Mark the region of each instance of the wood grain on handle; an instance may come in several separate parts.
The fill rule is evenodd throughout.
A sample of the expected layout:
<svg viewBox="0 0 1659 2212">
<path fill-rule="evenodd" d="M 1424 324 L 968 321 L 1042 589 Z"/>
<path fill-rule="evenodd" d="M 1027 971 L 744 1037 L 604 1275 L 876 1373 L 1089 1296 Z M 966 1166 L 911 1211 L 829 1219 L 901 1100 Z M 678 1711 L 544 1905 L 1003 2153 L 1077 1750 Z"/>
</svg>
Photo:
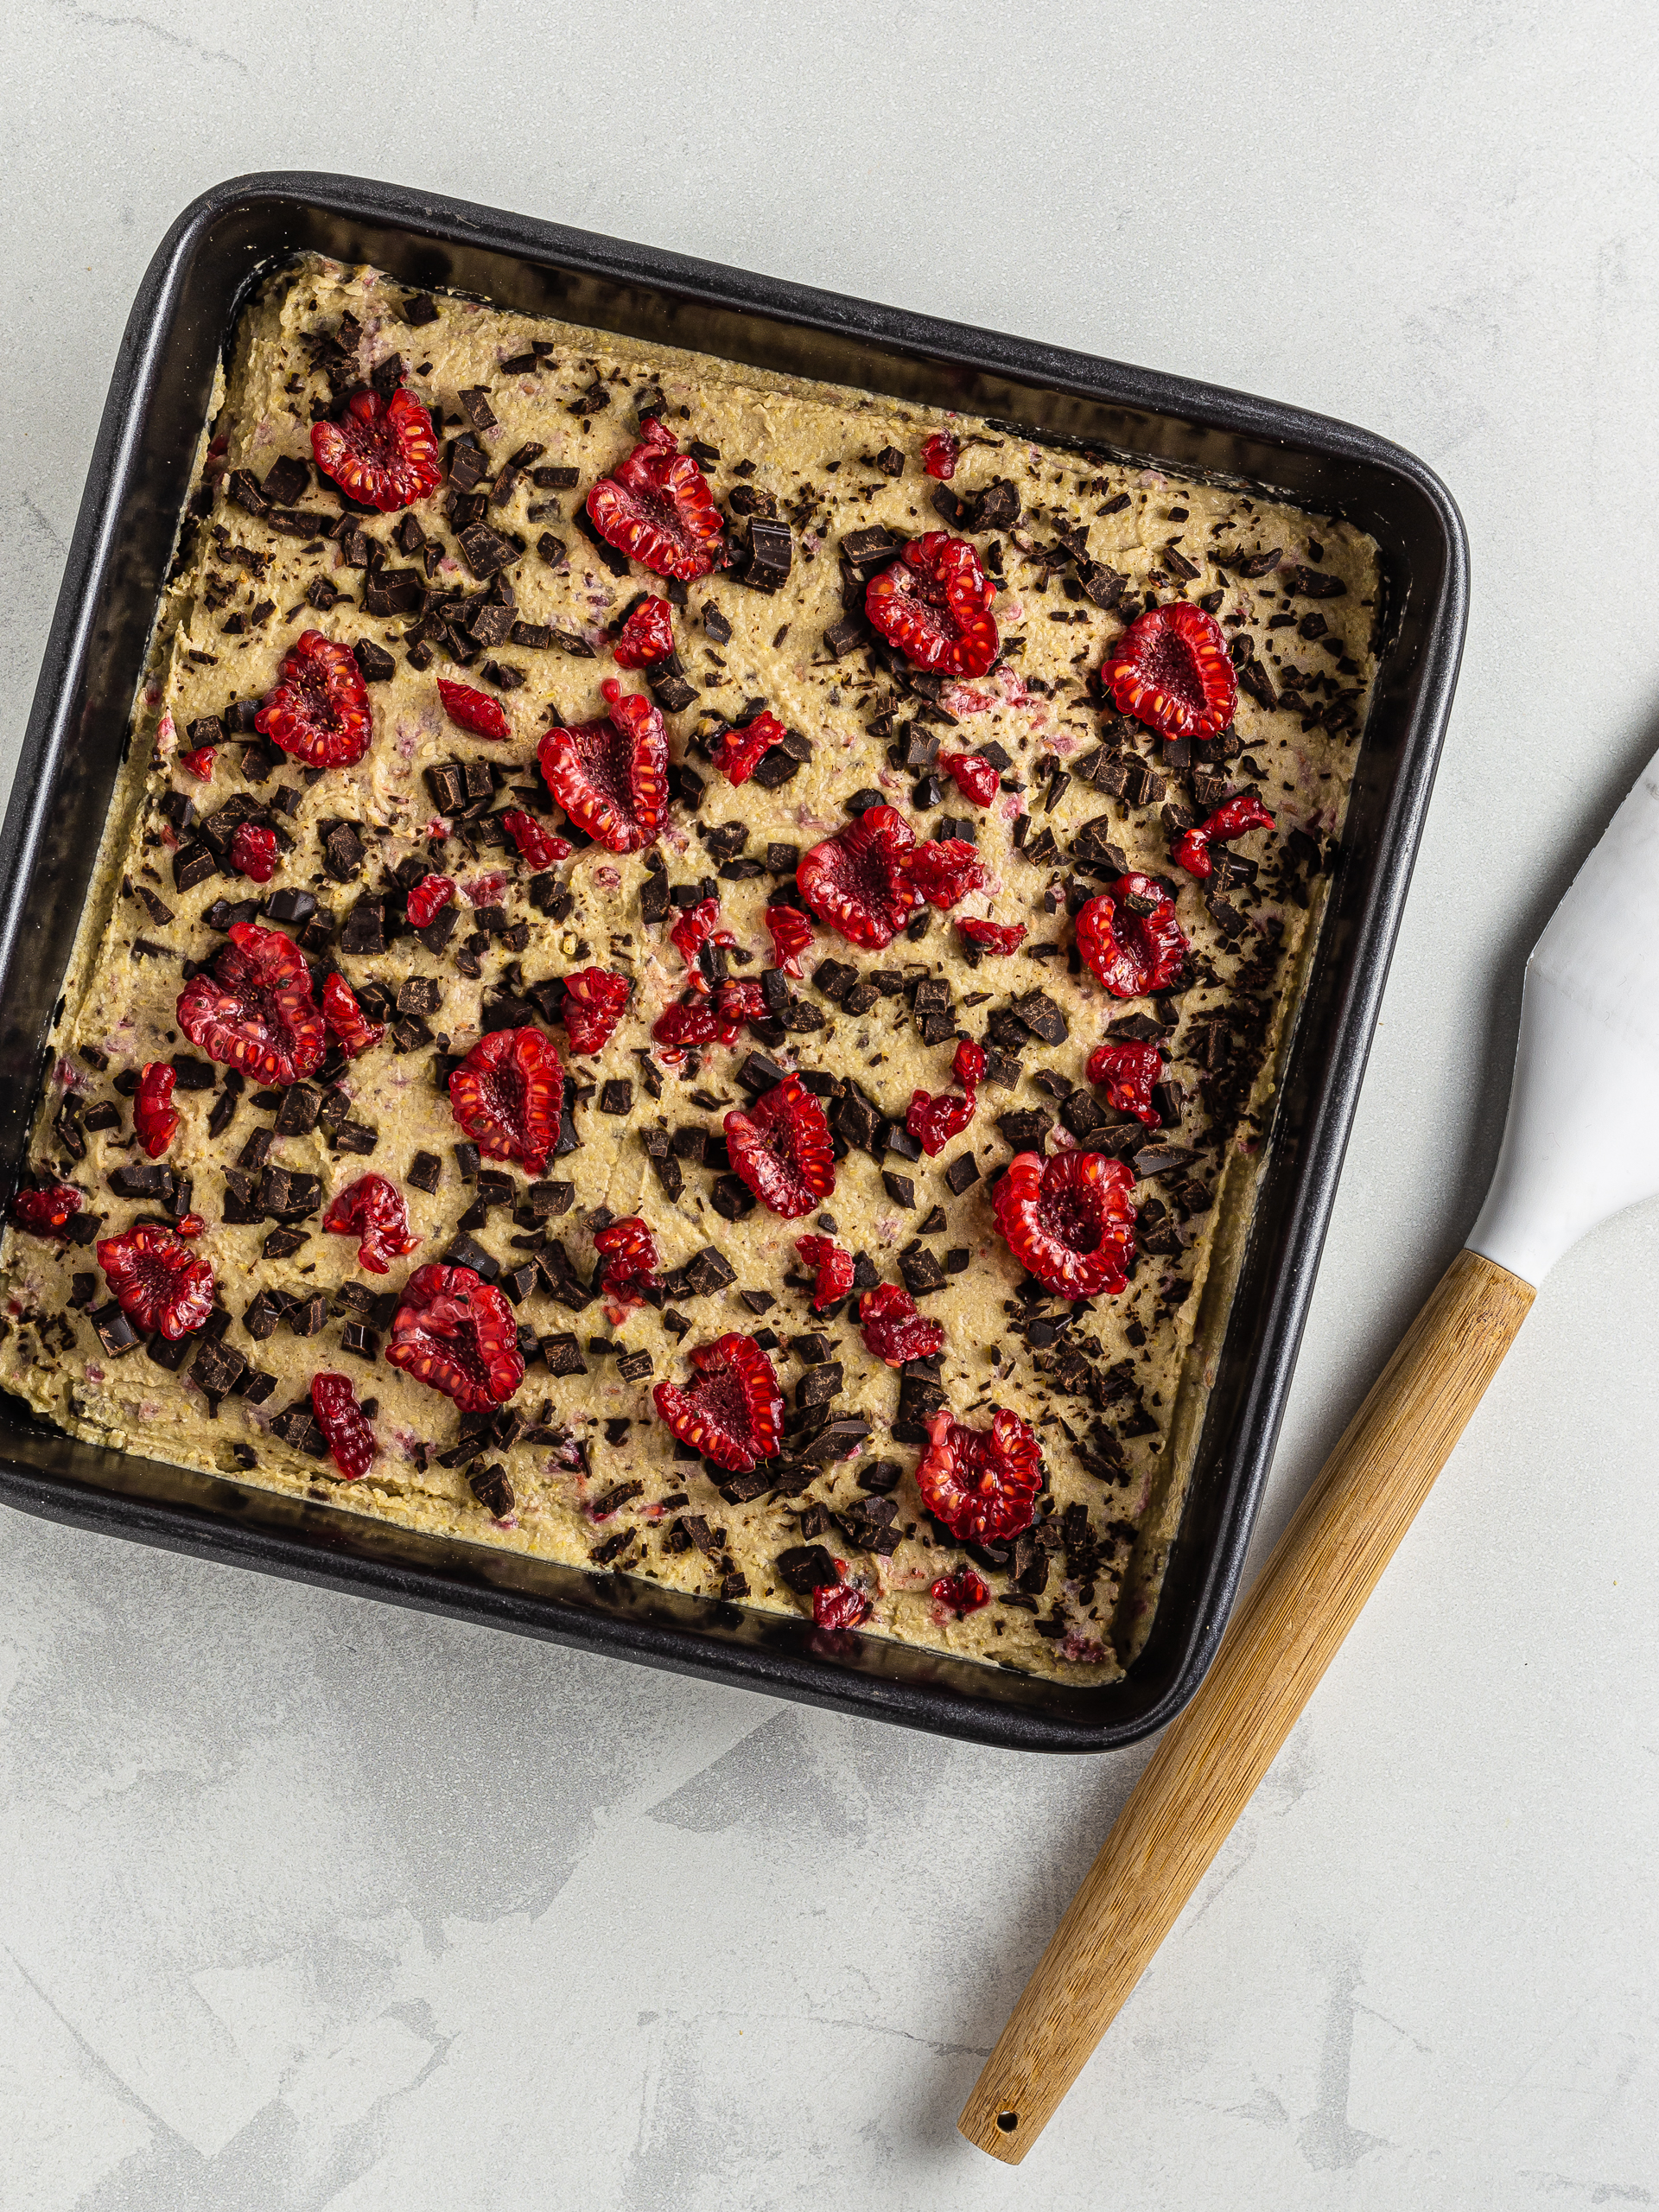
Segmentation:
<svg viewBox="0 0 1659 2212">
<path fill-rule="evenodd" d="M 1523 1321 L 1535 1294 L 1532 1285 L 1466 1249 L 1452 1262 L 1340 1440 L 1227 1630 L 1205 1681 L 1166 1733 L 1019 2000 L 959 2119 L 960 2131 L 990 2155 L 1016 2164 L 1036 2139 L 1142 1974 L 1265 1774 L 1395 1552 Z"/>
</svg>

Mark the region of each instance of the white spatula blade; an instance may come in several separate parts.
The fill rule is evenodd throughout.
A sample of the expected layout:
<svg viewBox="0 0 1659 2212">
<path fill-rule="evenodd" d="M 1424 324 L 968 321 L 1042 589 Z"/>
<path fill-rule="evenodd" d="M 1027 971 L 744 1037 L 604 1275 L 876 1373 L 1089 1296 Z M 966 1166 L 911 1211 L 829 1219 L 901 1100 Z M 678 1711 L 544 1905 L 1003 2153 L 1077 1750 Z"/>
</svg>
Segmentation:
<svg viewBox="0 0 1659 2212">
<path fill-rule="evenodd" d="M 1573 1243 L 1611 1215 L 1659 1192 L 1659 760 L 1656 755 L 1627 797 L 1556 910 L 1529 961 L 1508 1120 L 1492 1183 L 1468 1247 L 1536 1286 Z"/>
</svg>

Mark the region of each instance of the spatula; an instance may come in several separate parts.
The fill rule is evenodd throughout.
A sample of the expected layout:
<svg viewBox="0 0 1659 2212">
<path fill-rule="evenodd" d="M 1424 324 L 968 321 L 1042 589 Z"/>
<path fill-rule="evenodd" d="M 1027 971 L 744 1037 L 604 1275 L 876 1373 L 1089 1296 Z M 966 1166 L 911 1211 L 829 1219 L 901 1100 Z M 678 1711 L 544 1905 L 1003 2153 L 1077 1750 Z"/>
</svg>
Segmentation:
<svg viewBox="0 0 1659 2212">
<path fill-rule="evenodd" d="M 1017 2164 L 1032 2146 L 1131 1992 L 1265 1774 L 1397 1548 L 1516 1334 L 1549 1268 L 1580 1238 L 1608 1217 L 1659 1190 L 1659 757 L 1627 797 L 1556 910 L 1529 962 L 1507 1124 L 1491 1186 L 1471 1234 L 1348 1427 L 1227 1630 L 1204 1684 L 1164 1736 L 1020 1997 L 958 2120 L 960 2131 L 991 2156 Z M 1597 1142 L 1582 1141 L 1582 1100 L 1597 1100 Z"/>
</svg>

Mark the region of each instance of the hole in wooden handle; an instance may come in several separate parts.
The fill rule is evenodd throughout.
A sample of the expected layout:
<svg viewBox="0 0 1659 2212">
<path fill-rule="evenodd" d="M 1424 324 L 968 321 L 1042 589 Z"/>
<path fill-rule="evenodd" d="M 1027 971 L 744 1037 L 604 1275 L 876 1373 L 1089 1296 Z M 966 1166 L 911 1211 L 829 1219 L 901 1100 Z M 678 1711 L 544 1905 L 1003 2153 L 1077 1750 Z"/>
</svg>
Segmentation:
<svg viewBox="0 0 1659 2212">
<path fill-rule="evenodd" d="M 996 2116 L 996 2124 L 999 2129 L 1006 2133 L 1013 2133 L 1019 2125 L 1019 2114 L 1011 2109 L 999 2113 Z"/>
</svg>

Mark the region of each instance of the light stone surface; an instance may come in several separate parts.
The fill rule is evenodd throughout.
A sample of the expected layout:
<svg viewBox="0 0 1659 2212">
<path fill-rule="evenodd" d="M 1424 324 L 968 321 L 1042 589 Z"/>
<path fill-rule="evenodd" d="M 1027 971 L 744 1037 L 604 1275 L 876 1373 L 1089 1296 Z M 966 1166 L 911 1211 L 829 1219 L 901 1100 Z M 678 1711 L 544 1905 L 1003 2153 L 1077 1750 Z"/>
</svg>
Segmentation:
<svg viewBox="0 0 1659 2212">
<path fill-rule="evenodd" d="M 1382 1591 L 1146 1982 L 1027 2166 L 1011 2176 L 954 2138 L 961 2096 L 1144 1756 L 1046 1764 L 932 1741 L 3 1516 L 0 1535 L 0 2199 L 8 2212 L 523 2212 L 563 2206 L 780 2212 L 875 2197 L 892 2212 L 1003 2206 L 1529 2212 L 1659 2201 L 1659 1914 L 1653 1895 L 1659 1594 L 1659 1271 L 1652 1208 L 1610 1224 L 1563 1262 Z M 823 8 L 356 6 L 295 16 L 170 1 L 4 7 L 3 458 L 0 469 L 0 743 L 19 740 L 115 346 L 148 254 L 180 206 L 217 177 L 263 165 L 356 169 L 1302 401 L 1396 436 L 1445 474 L 1470 524 L 1476 591 L 1464 677 L 1256 1549 L 1260 1556 L 1474 1213 L 1496 1149 L 1525 949 L 1659 735 L 1651 658 L 1659 297 L 1652 130 L 1659 27 L 1637 3 L 1119 8 Z M 1052 69 L 1068 54 L 1087 107 L 1056 118 Z"/>
</svg>

